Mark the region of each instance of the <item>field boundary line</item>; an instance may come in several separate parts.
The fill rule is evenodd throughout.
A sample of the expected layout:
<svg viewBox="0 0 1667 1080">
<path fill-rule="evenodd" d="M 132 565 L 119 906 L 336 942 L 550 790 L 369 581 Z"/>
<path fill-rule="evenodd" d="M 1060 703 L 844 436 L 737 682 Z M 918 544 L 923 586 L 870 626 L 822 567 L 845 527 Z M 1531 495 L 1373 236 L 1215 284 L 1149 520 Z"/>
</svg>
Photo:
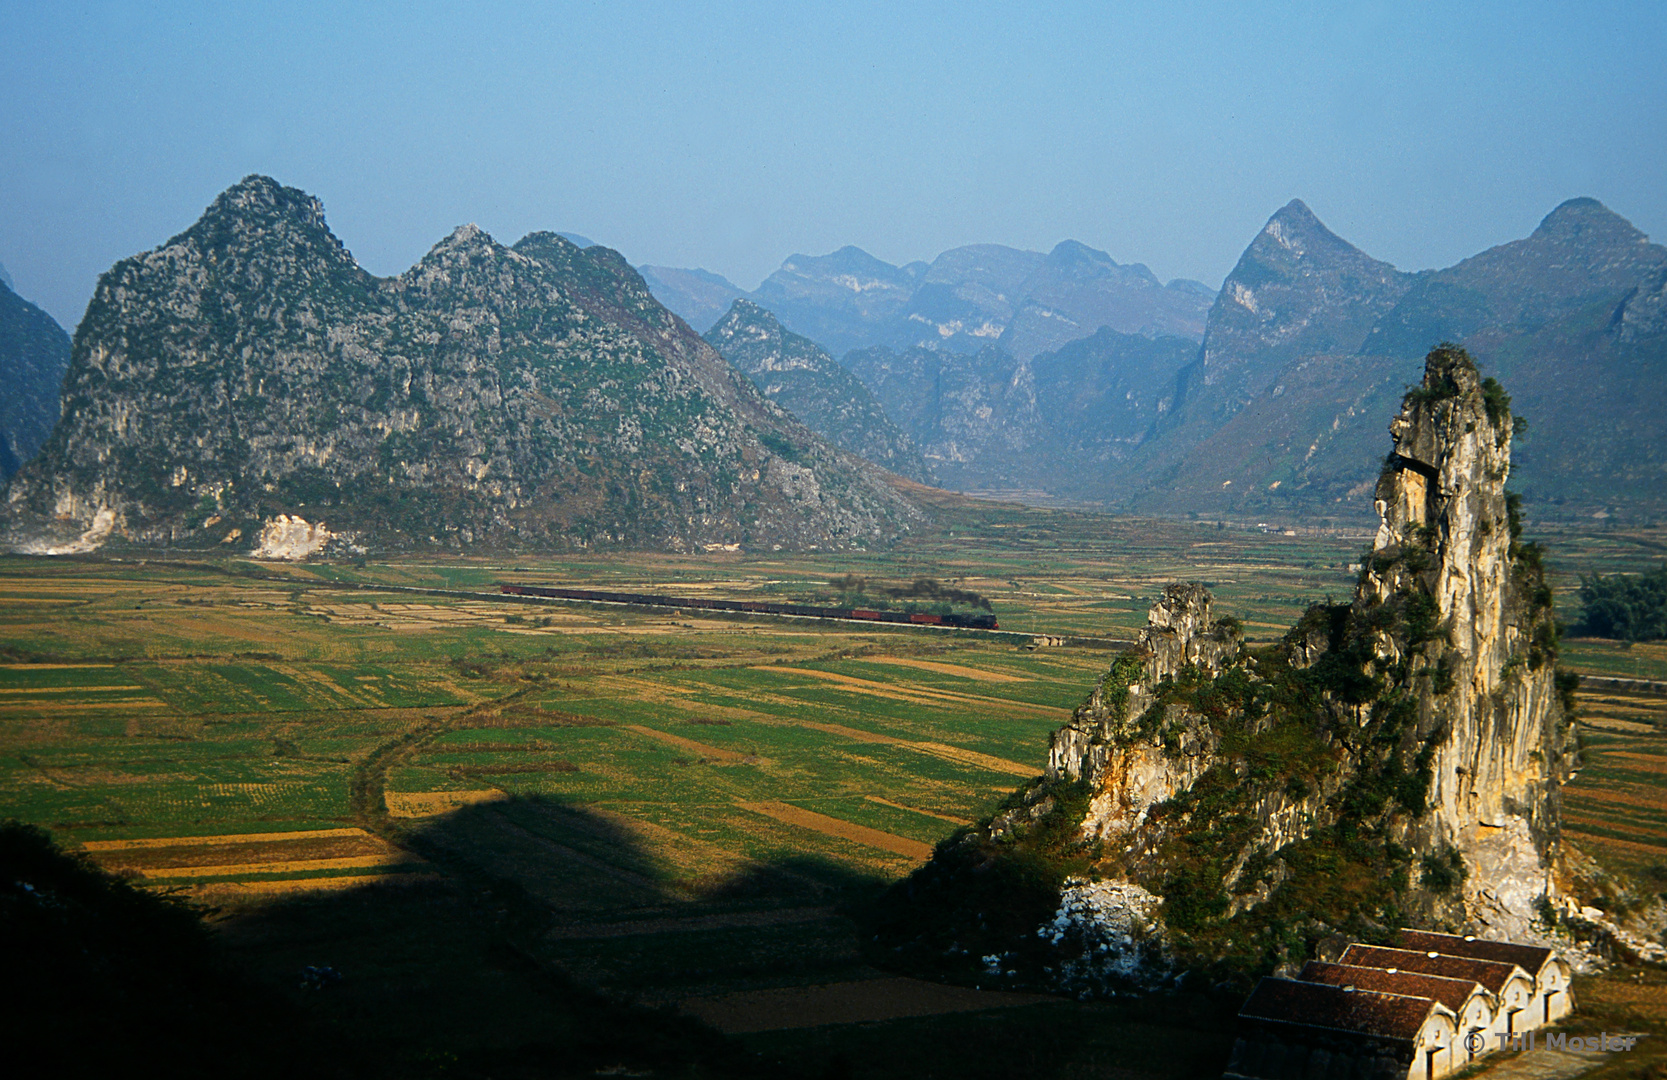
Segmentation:
<svg viewBox="0 0 1667 1080">
<path fill-rule="evenodd" d="M 403 851 L 387 854 L 346 857 L 182 867 L 136 867 L 146 880 L 201 877 L 286 873 L 298 873 L 316 870 L 355 869 L 425 863 L 421 857 Z"/>
<path fill-rule="evenodd" d="M 1041 775 L 1041 769 L 1006 759 L 937 742 L 906 742 L 907 746 L 934 757 L 1013 776 L 1028 779 Z"/>
<path fill-rule="evenodd" d="M 649 935 L 653 934 L 698 932 L 708 930 L 760 926 L 790 925 L 795 923 L 819 921 L 837 917 L 837 910 L 831 907 L 821 906 L 784 909 L 774 911 L 725 913 L 678 918 L 579 924 L 555 928 L 545 936 L 550 940 L 580 940 Z"/>
<path fill-rule="evenodd" d="M 66 693 L 107 692 L 128 692 L 138 690 L 150 690 L 146 685 L 123 685 L 74 686 L 66 687 L 0 687 L 0 694 L 43 694 Z"/>
<path fill-rule="evenodd" d="M 735 764 L 763 764 L 767 760 L 758 755 L 723 749 L 678 736 L 643 725 L 620 725 L 620 729 L 635 733 L 674 747 L 717 760 Z"/>
<path fill-rule="evenodd" d="M 970 820 L 954 817 L 915 807 L 911 807 L 872 795 L 864 795 L 864 800 L 892 808 L 926 816 L 953 824 L 967 826 L 973 824 Z"/>
<path fill-rule="evenodd" d="M 944 760 L 1027 779 L 1040 775 L 1039 769 L 1016 761 L 936 742 L 912 740 L 826 722 L 781 718 L 769 721 L 776 726 L 800 727 L 846 738 L 862 744 L 888 745 L 911 750 Z"/>
<path fill-rule="evenodd" d="M 1601 754 L 1604 759 L 1617 759 L 1631 764 L 1623 766 L 1613 766 L 1617 768 L 1632 768 L 1640 771 L 1659 772 L 1667 772 L 1667 754 L 1650 754 L 1638 751 L 1611 750 Z"/>
<path fill-rule="evenodd" d="M 897 656 L 865 656 L 852 658 L 859 663 L 900 666 L 983 682 L 1000 683 L 1019 683 L 1036 681 L 1031 678 L 987 671 L 961 665 Z"/>
<path fill-rule="evenodd" d="M 839 673 L 782 665 L 753 665 L 752 670 L 804 675 L 841 686 L 851 691 L 902 700 L 917 699 L 916 704 L 949 705 L 974 705 L 990 707 L 1042 717 L 1069 717 L 1072 711 L 1061 707 L 1047 706 L 963 692 L 940 690 L 912 685 L 898 686 Z"/>
<path fill-rule="evenodd" d="M 82 849 L 91 852 L 132 850 L 148 848 L 202 846 L 217 844 L 256 843 L 306 839 L 356 837 L 377 838 L 358 826 L 329 829 L 260 833 L 225 834 L 221 835 L 93 841 L 82 841 Z"/>
<path fill-rule="evenodd" d="M 1565 834 L 1585 842 L 1616 847 L 1626 850 L 1643 852 L 1658 856 L 1667 850 L 1667 842 L 1656 844 L 1649 844 L 1609 837 L 1576 829 L 1564 829 Z M 1619 824 L 1611 827 L 1624 828 L 1627 826 Z"/>
<path fill-rule="evenodd" d="M 931 845 L 801 808 L 776 800 L 753 802 L 737 800 L 736 805 L 743 809 L 790 825 L 847 840 L 921 861 L 928 859 L 934 853 Z"/>
<path fill-rule="evenodd" d="M 1637 694 L 1648 696 L 1667 697 L 1667 681 L 1610 676 L 1577 671 L 1582 681 L 1582 688 L 1589 687 L 1630 691 Z"/>
<path fill-rule="evenodd" d="M 373 885 L 398 885 L 402 886 L 442 881 L 443 875 L 431 872 L 373 875 L 347 875 L 327 877 L 277 879 L 273 880 L 208 882 L 186 887 L 189 892 L 196 894 L 210 894 L 219 891 L 274 893 L 313 891 L 337 891 Z"/>
</svg>

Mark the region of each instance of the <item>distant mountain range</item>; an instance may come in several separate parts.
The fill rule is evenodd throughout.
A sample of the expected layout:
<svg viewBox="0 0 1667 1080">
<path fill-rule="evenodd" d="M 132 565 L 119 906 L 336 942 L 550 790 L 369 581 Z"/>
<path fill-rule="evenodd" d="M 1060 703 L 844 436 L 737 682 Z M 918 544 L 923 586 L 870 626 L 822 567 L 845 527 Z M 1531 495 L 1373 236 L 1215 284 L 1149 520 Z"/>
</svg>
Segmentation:
<svg viewBox="0 0 1667 1080">
<path fill-rule="evenodd" d="M 1408 275 L 1372 259 L 1328 231 L 1301 202 L 1292 202 L 1273 216 L 1230 274 L 1213 309 L 1200 354 L 1178 375 L 1174 407 L 1105 492 L 1122 505 L 1152 511 L 1270 513 L 1300 505 L 1369 511 L 1383 430 L 1428 349 L 1444 340 L 1462 344 L 1516 397 L 1512 410 L 1532 424 L 1514 451 L 1512 483 L 1541 513 L 1584 516 L 1624 509 L 1652 514 L 1667 508 L 1667 335 L 1662 300 L 1667 251 L 1593 199 L 1573 199 L 1552 210 L 1530 237 L 1490 249 L 1447 269 Z"/>
<path fill-rule="evenodd" d="M 931 483 L 932 477 L 918 448 L 888 417 L 886 411 L 863 383 L 812 341 L 784 329 L 771 313 L 748 300 L 736 299 L 727 314 L 704 335 L 708 343 L 754 382 L 765 396 L 838 447 L 915 481 Z"/>
<path fill-rule="evenodd" d="M 1512 483 L 1544 516 L 1656 515 L 1667 509 L 1667 251 L 1593 199 L 1574 199 L 1553 210 L 1529 238 L 1504 244 L 1443 270 L 1407 274 L 1362 252 L 1327 229 L 1301 200 L 1279 209 L 1252 241 L 1210 306 L 1200 342 L 1147 321 L 1136 334 L 1106 326 L 1060 345 L 1033 328 L 1049 292 L 1033 287 L 1024 300 L 1003 309 L 1013 280 L 1069 282 L 1076 266 L 1110 317 L 1111 280 L 1145 281 L 1145 299 L 1187 293 L 1069 243 L 1045 258 L 994 247 L 957 249 L 926 270 L 876 266 L 854 248 L 811 263 L 796 259 L 771 279 L 778 307 L 813 306 L 836 338 L 875 310 L 904 311 L 907 319 L 949 327 L 953 296 L 990 318 L 985 345 L 973 352 L 949 346 L 977 339 L 966 318 L 928 345 L 873 345 L 845 354 L 843 361 L 917 445 L 940 482 L 957 489 L 1164 514 L 1336 516 L 1366 520 L 1380 459 L 1382 433 L 1430 348 L 1445 340 L 1463 344 L 1516 398 L 1514 410 L 1533 424 L 1516 448 Z M 831 300 L 843 286 L 850 296 L 841 312 Z"/>
<path fill-rule="evenodd" d="M 886 473 L 976 492 L 1158 514 L 1367 520 L 1385 427 L 1432 345 L 1454 340 L 1504 385 L 1532 427 L 1514 444 L 1512 486 L 1543 516 L 1658 516 L 1667 510 L 1667 251 L 1593 199 L 1574 199 L 1554 209 L 1533 233 L 1442 270 L 1407 274 L 1354 248 L 1295 200 L 1269 218 L 1216 295 L 1066 241 L 1046 255 L 983 244 L 898 268 L 854 248 L 789 260 L 750 297 L 714 274 L 647 267 L 641 277 L 612 250 L 538 232 L 507 248 L 473 227 L 460 228 L 403 275 L 379 280 L 361 269 L 326 227 L 317 199 L 254 176 L 226 191 L 186 233 L 105 273 L 72 343 L 48 316 L 0 284 L 1 469 L 12 475 L 0 529 L 16 549 L 74 551 L 118 541 L 282 551 L 431 546 L 842 547 L 884 542 L 927 521 Z M 714 311 L 706 341 L 687 325 Z"/>
<path fill-rule="evenodd" d="M 0 266 L 0 383 L 6 391 L 0 395 L 0 484 L 9 479 L 23 463 L 32 458 L 50 434 L 59 417 L 60 390 L 70 361 L 70 337 L 48 313 L 14 293 L 10 277 Z"/>
<path fill-rule="evenodd" d="M 997 345 L 969 354 L 916 346 L 900 351 L 878 347 L 848 353 L 843 363 L 875 393 L 891 417 L 918 443 L 938 482 L 961 491 L 1093 503 L 1104 499 L 1104 484 L 1142 444 L 1148 432 L 1169 406 L 1177 373 L 1197 352 L 1197 342 L 1177 336 L 1148 337 L 1102 328 L 1093 335 L 1027 361 L 1017 360 Z"/>
<path fill-rule="evenodd" d="M 397 278 L 378 279 L 362 270 L 327 227 L 319 200 L 264 177 L 250 177 L 222 194 L 196 224 L 158 249 L 120 262 L 102 276 L 73 343 L 61 423 L 10 484 L 4 526 L 14 548 L 74 552 L 113 542 L 214 546 L 290 555 L 358 548 L 533 546 L 563 548 L 846 547 L 886 541 L 926 520 L 872 465 L 833 448 L 766 400 L 748 380 L 660 305 L 618 253 L 537 232 L 506 248 L 472 225 L 460 228 Z"/>
<path fill-rule="evenodd" d="M 1106 253 L 1066 240 L 1046 254 L 994 245 L 972 245 L 945 252 L 931 263 L 917 262 L 899 268 L 849 246 L 824 256 L 792 255 L 751 294 L 710 271 L 647 266 L 640 269 L 655 297 L 695 327 L 710 326 L 738 298 L 750 299 L 774 314 L 786 328 L 812 340 L 836 357 L 857 349 L 927 347 L 972 354 L 994 344 L 1016 359 L 1026 360 L 1107 327 L 1125 333 L 1201 338 L 1215 292 L 1201 283 L 1179 279 L 1163 285 L 1143 264 L 1118 264 Z"/>
</svg>

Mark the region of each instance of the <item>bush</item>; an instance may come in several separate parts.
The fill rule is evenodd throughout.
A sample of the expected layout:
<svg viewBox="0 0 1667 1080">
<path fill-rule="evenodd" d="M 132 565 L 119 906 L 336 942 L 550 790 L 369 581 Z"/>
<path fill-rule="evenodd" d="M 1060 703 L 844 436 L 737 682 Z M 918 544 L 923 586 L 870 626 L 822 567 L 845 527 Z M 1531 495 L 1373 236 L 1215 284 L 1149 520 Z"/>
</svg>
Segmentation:
<svg viewBox="0 0 1667 1080">
<path fill-rule="evenodd" d="M 1462 883 L 1469 874 L 1459 853 L 1453 849 L 1449 849 L 1445 856 L 1433 853 L 1423 857 L 1421 883 L 1433 892 L 1444 894 L 1450 893 Z"/>
<path fill-rule="evenodd" d="M 1488 377 L 1481 382 L 1485 410 L 1491 423 L 1498 429 L 1510 416 L 1511 398 L 1494 378 Z"/>
</svg>

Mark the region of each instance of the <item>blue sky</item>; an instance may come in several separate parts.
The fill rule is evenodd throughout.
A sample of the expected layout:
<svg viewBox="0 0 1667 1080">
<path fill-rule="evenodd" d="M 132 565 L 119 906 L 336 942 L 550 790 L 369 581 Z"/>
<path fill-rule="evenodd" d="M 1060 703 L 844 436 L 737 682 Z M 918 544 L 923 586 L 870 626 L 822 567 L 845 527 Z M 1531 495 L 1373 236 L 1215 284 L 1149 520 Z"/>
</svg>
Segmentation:
<svg viewBox="0 0 1667 1080">
<path fill-rule="evenodd" d="M 459 223 L 474 221 L 507 243 L 536 228 L 582 232 L 637 263 L 709 267 L 750 288 L 787 256 L 855 244 L 898 264 L 978 241 L 1044 249 L 1071 237 L 1156 271 L 1218 284 L 1270 213 L 1300 196 L 1341 236 L 1407 270 L 1442 265 L 1525 234 L 1562 199 L 1593 195 L 1659 239 L 1667 225 L 1667 4 L 1168 3 L 1021 4 L 48 4 L 0 2 L 0 254 L 21 292 L 73 327 L 100 271 L 185 229 L 221 189 L 257 171 L 322 197 L 333 229 L 371 272 L 397 274 Z"/>
</svg>

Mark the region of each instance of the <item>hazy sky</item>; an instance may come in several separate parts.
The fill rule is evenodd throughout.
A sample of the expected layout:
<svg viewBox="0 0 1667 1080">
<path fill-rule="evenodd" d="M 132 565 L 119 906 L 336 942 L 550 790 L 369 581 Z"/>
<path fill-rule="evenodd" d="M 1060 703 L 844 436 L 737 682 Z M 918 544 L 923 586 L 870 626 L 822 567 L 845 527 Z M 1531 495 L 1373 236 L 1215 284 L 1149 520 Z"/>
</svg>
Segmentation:
<svg viewBox="0 0 1667 1080">
<path fill-rule="evenodd" d="M 1667 3 L 1059 4 L 629 4 L 64 4 L 0 0 L 0 257 L 21 291 L 72 329 L 103 269 L 186 228 L 221 189 L 256 171 L 321 196 L 332 228 L 371 272 L 399 273 L 457 224 L 474 221 L 507 243 L 536 228 L 581 232 L 641 263 L 709 267 L 750 288 L 792 252 L 822 253 L 851 242 L 898 264 L 976 241 L 1044 249 L 1071 237 L 1156 271 L 1218 284 L 1270 213 L 1299 196 L 1342 237 L 1406 270 L 1442 265 L 1525 234 L 1560 200 L 1590 194 L 1658 238 L 1667 225 Z"/>
</svg>

